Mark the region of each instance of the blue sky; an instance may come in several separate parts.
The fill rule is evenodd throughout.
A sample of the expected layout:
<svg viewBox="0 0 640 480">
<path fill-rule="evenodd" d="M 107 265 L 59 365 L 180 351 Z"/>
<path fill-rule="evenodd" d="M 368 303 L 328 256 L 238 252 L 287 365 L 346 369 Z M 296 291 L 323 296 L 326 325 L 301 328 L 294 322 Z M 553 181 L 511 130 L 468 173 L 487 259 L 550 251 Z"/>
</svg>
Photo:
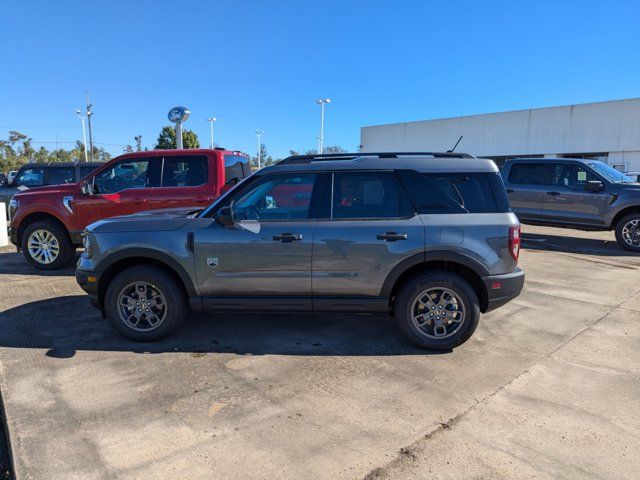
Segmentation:
<svg viewBox="0 0 640 480">
<path fill-rule="evenodd" d="M 316 147 L 320 114 L 316 98 L 331 97 L 326 116 L 325 145 L 339 145 L 352 151 L 359 145 L 360 126 L 640 96 L 640 2 L 636 1 L 347 1 L 125 1 L 92 2 L 28 1 L 1 1 L 0 54 L 0 136 L 13 129 L 29 134 L 37 145 L 41 142 L 71 142 L 81 138 L 81 126 L 73 111 L 83 106 L 85 90 L 89 90 L 94 107 L 95 141 L 116 155 L 140 133 L 145 146 L 152 146 L 171 106 L 186 105 L 193 112 L 185 127 L 197 131 L 203 145 L 209 144 L 208 116 L 216 115 L 216 142 L 226 147 L 255 153 L 255 129 L 263 129 L 266 148 L 273 156 L 285 156 L 289 149 L 304 150 Z M 432 147 L 441 150 L 457 140 L 452 138 Z"/>
</svg>

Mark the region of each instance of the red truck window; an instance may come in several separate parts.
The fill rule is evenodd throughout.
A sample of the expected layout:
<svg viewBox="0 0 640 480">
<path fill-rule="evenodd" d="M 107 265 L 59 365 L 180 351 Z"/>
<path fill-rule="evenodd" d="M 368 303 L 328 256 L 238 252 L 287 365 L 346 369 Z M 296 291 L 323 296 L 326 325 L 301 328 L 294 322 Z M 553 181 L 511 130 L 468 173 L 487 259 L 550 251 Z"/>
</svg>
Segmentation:
<svg viewBox="0 0 640 480">
<path fill-rule="evenodd" d="M 207 157 L 203 156 L 170 156 L 164 158 L 162 169 L 162 187 L 173 187 L 196 186 L 206 184 L 208 180 L 208 166 Z"/>
</svg>

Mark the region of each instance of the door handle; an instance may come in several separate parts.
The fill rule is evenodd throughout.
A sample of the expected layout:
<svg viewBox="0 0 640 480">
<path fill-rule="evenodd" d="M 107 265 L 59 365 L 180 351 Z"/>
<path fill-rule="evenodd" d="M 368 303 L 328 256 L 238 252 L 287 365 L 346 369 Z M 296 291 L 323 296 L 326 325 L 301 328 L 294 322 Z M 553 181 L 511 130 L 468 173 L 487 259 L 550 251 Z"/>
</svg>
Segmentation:
<svg viewBox="0 0 640 480">
<path fill-rule="evenodd" d="M 274 241 L 287 242 L 298 241 L 302 240 L 302 236 L 301 234 L 282 233 L 282 234 L 272 236 Z"/>
<path fill-rule="evenodd" d="M 561 195 L 560 192 L 552 191 L 551 192 L 547 192 L 546 191 L 547 195 L 553 196 L 556 196 Z"/>
<path fill-rule="evenodd" d="M 506 192 L 508 193 L 512 193 L 515 191 L 512 189 L 506 189 Z"/>
<path fill-rule="evenodd" d="M 409 237 L 408 236 L 407 234 L 399 234 L 395 232 L 386 232 L 383 234 L 378 234 L 377 237 L 378 240 L 391 241 L 389 242 L 400 240 L 405 240 Z"/>
<path fill-rule="evenodd" d="M 195 200 L 198 203 L 207 203 L 208 201 L 209 200 L 205 197 L 196 197 Z"/>
<path fill-rule="evenodd" d="M 133 200 L 133 204 L 135 205 L 139 205 L 143 204 L 144 200 L 143 198 L 134 198 Z"/>
</svg>

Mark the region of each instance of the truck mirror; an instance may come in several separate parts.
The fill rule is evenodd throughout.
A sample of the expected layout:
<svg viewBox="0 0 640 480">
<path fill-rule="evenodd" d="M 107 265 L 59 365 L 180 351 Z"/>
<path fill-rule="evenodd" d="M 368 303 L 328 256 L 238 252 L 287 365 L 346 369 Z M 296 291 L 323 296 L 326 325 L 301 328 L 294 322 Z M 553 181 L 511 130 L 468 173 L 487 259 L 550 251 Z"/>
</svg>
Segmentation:
<svg viewBox="0 0 640 480">
<path fill-rule="evenodd" d="M 225 206 L 218 210 L 214 218 L 216 222 L 225 227 L 232 226 L 235 222 L 233 213 L 232 206 Z"/>
<path fill-rule="evenodd" d="M 84 195 L 92 195 L 93 193 L 92 189 L 93 183 L 94 182 L 88 181 L 83 181 L 80 186 L 81 193 Z"/>
<path fill-rule="evenodd" d="M 604 186 L 601 180 L 590 180 L 586 182 L 584 187 L 586 191 L 597 192 L 598 192 L 604 189 Z"/>
</svg>

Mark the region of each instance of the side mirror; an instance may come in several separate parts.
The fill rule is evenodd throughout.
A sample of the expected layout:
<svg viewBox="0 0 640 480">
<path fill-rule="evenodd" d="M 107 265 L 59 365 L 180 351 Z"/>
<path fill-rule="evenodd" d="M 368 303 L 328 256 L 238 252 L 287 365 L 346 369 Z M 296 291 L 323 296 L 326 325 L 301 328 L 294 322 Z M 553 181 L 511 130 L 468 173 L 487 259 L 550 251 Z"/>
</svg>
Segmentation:
<svg viewBox="0 0 640 480">
<path fill-rule="evenodd" d="M 594 192 L 598 192 L 604 189 L 604 184 L 599 180 L 590 180 L 586 182 L 584 187 L 586 191 Z"/>
<path fill-rule="evenodd" d="M 88 196 L 93 194 L 93 182 L 91 181 L 82 181 L 80 187 L 81 193 Z"/>
<path fill-rule="evenodd" d="M 214 218 L 215 221 L 224 227 L 232 226 L 235 222 L 233 213 L 232 206 L 226 206 L 219 209 Z"/>
</svg>

